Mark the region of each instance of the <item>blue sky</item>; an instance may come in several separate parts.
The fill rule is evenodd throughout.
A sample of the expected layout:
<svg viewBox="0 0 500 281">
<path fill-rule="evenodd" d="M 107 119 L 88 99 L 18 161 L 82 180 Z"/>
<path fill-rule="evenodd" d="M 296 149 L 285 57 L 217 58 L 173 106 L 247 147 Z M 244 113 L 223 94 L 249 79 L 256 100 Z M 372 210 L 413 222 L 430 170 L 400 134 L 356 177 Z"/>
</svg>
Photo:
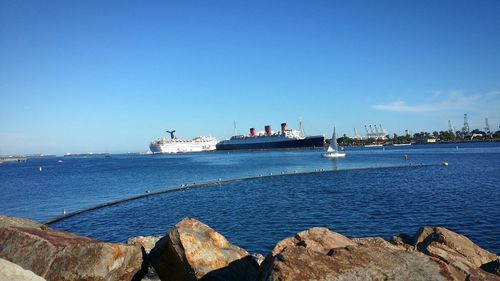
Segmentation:
<svg viewBox="0 0 500 281">
<path fill-rule="evenodd" d="M 382 124 L 389 132 L 446 130 L 449 118 L 457 129 L 462 125 L 464 113 L 468 113 L 471 127 L 484 127 L 484 118 L 488 117 L 492 127 L 498 128 L 500 120 L 500 1 L 476 1 L 124 1 L 0 1 L 0 154 L 29 153 L 101 152 L 145 151 L 150 140 L 164 135 L 164 130 L 173 128 L 184 138 L 211 134 L 223 140 L 232 134 L 234 119 L 240 133 L 269 124 L 277 128 L 282 121 L 297 129 L 299 117 L 303 119 L 307 134 L 330 134 L 334 124 L 339 133 L 353 134 L 354 126 L 362 133 L 364 124 Z"/>
</svg>

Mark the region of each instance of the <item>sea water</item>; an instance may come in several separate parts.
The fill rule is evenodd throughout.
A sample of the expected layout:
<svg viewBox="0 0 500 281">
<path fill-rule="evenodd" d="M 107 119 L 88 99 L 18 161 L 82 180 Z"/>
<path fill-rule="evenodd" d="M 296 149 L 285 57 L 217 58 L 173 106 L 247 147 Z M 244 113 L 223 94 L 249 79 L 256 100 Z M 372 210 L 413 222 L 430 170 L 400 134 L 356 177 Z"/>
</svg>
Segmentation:
<svg viewBox="0 0 500 281">
<path fill-rule="evenodd" d="M 141 235 L 163 235 L 177 222 L 185 217 L 197 218 L 227 237 L 230 241 L 252 252 L 266 253 L 280 240 L 312 226 L 324 226 L 350 237 L 379 236 L 386 238 L 401 233 L 414 234 L 422 225 L 442 225 L 467 236 L 482 247 L 496 253 L 500 253 L 500 224 L 497 217 L 500 212 L 500 143 L 475 144 L 441 145 L 417 145 L 409 147 L 364 148 L 346 149 L 346 159 L 323 159 L 320 150 L 301 150 L 222 152 L 170 155 L 114 155 L 110 157 L 62 157 L 30 159 L 25 163 L 0 165 L 0 214 L 31 218 L 40 221 L 114 200 L 161 190 L 176 188 L 182 185 L 256 176 L 257 178 L 218 186 L 161 194 L 84 213 L 53 224 L 54 228 L 92 237 L 106 241 L 125 241 L 129 237 Z M 450 164 L 446 167 L 440 164 L 445 161 Z M 279 176 L 259 177 L 270 174 Z M 299 174 L 312 171 L 319 173 Z"/>
</svg>

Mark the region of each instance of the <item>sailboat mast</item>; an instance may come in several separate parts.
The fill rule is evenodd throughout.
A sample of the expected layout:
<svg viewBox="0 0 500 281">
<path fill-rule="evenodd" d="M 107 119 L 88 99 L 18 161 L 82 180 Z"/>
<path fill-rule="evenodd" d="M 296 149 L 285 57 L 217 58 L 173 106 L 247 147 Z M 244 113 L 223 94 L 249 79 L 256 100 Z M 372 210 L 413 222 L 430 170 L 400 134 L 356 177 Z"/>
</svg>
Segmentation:
<svg viewBox="0 0 500 281">
<path fill-rule="evenodd" d="M 333 144 L 332 148 L 336 151 L 338 150 L 337 139 L 335 126 L 334 129 L 332 138 L 331 143 L 332 144 Z"/>
</svg>

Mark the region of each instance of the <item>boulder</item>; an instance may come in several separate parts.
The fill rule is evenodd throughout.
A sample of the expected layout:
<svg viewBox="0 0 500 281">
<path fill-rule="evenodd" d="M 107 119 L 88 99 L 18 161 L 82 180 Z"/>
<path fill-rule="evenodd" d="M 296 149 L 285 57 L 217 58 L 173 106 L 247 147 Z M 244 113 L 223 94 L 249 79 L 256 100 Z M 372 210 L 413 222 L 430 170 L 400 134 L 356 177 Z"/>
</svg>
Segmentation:
<svg viewBox="0 0 500 281">
<path fill-rule="evenodd" d="M 309 246 L 309 249 L 314 249 L 315 252 L 319 252 L 326 255 L 331 249 L 339 248 L 351 245 L 355 245 L 355 243 L 348 238 L 338 233 L 333 232 L 326 228 L 322 227 L 313 227 L 313 228 L 297 233 L 294 237 L 290 237 L 278 242 L 272 250 L 266 257 L 262 263 L 259 271 L 258 280 L 267 280 L 267 279 L 276 256 L 288 247 L 294 247 L 298 245 Z"/>
<path fill-rule="evenodd" d="M 367 238 L 351 239 L 324 228 L 314 228 L 298 234 L 294 237 L 279 242 L 263 263 L 257 280 L 368 280 L 453 280 L 448 272 L 427 256 L 421 253 L 407 250 L 403 247 L 393 245 L 380 238 Z"/>
<path fill-rule="evenodd" d="M 23 227 L 40 228 L 38 229 L 46 228 L 46 226 L 32 220 L 21 218 L 4 216 L 0 215 L 0 228 L 4 228 L 12 226 Z"/>
<path fill-rule="evenodd" d="M 253 253 L 252 256 L 255 261 L 256 261 L 259 266 L 261 265 L 265 258 L 262 254 L 258 253 Z"/>
<path fill-rule="evenodd" d="M 275 255 L 280 252 L 286 247 L 299 244 L 304 246 L 317 252 L 326 254 L 331 249 L 344 247 L 355 244 L 352 240 L 338 233 L 332 232 L 328 228 L 320 227 L 315 227 L 298 233 L 293 237 L 287 238 L 277 243 L 270 254 Z"/>
<path fill-rule="evenodd" d="M 396 236 L 392 236 L 389 242 L 397 246 L 399 246 L 404 248 L 407 250 L 411 251 L 415 250 L 414 242 L 414 238 L 412 236 L 405 234 L 400 234 Z"/>
<path fill-rule="evenodd" d="M 45 279 L 37 275 L 30 271 L 24 269 L 18 265 L 4 259 L 0 259 L 0 280 L 11 281 L 45 281 Z"/>
<path fill-rule="evenodd" d="M 442 261 L 447 265 L 451 266 L 454 270 L 468 274 L 474 269 L 478 268 L 482 265 L 498 259 L 496 255 L 481 248 L 472 242 L 471 240 L 464 236 L 442 227 L 422 227 L 415 236 L 414 241 L 415 247 L 420 251 L 430 256 Z"/>
<path fill-rule="evenodd" d="M 255 280 L 258 269 L 258 264 L 254 259 L 247 251 L 228 242 L 225 237 L 215 231 L 206 225 L 194 219 L 186 218 L 169 230 L 168 234 L 157 243 L 150 255 L 151 263 L 160 277 L 162 281 L 176 280 L 174 281 L 195 280 Z"/>
<path fill-rule="evenodd" d="M 159 281 L 160 279 L 158 275 L 152 266 L 150 266 L 149 257 L 149 252 L 153 249 L 155 245 L 161 238 L 161 236 L 139 236 L 137 237 L 133 237 L 128 239 L 127 244 L 132 245 L 138 245 L 144 249 L 144 261 L 143 268 L 142 281 Z"/>
<path fill-rule="evenodd" d="M 15 218 L 1 217 L 0 240 L 3 244 L 0 248 L 0 258 L 6 259 L 23 267 L 48 280 L 131 280 L 136 273 L 141 268 L 142 260 L 141 247 L 116 243 L 106 243 L 65 232 L 57 231 L 43 226 L 34 222 L 29 222 Z"/>
<path fill-rule="evenodd" d="M 163 236 L 139 236 L 137 237 L 132 237 L 128 239 L 127 244 L 132 245 L 137 245 L 143 247 L 147 253 L 148 253 L 153 249 L 155 245 L 162 237 Z"/>
</svg>

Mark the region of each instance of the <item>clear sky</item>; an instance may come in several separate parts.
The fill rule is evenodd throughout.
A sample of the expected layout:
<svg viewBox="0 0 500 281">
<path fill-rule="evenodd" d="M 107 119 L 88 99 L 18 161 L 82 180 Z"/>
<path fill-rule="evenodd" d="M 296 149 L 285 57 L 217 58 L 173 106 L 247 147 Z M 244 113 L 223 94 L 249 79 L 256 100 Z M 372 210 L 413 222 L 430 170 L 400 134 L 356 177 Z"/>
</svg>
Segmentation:
<svg viewBox="0 0 500 281">
<path fill-rule="evenodd" d="M 471 128 L 484 128 L 484 118 L 488 117 L 492 128 L 500 126 L 500 0 L 463 1 L 204 1 L 4 1 L 0 3 L 0 154 L 28 153 L 105 152 L 146 151 L 150 141 L 163 135 L 165 129 L 176 129 L 179 136 L 186 138 L 211 134 L 220 139 L 231 137 L 234 119 L 240 133 L 246 133 L 249 127 L 261 128 L 268 123 L 277 129 L 281 122 L 287 122 L 290 127 L 298 128 L 298 119 L 302 117 L 307 134 L 330 134 L 335 124 L 338 133 L 352 135 L 354 126 L 362 134 L 364 124 L 380 124 L 390 132 L 446 130 L 449 118 L 457 129 L 461 127 L 464 113 L 468 113 Z"/>
</svg>

